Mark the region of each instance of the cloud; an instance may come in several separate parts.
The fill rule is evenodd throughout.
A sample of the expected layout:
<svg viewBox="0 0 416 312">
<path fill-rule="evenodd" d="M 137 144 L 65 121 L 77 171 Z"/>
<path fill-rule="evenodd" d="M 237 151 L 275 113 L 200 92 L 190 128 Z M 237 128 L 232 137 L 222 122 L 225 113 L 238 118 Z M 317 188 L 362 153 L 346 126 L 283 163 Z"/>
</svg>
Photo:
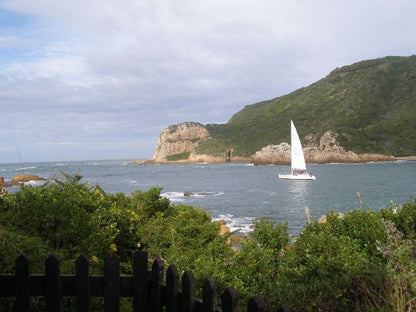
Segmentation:
<svg viewBox="0 0 416 312">
<path fill-rule="evenodd" d="M 414 53 L 416 23 L 412 17 L 416 4 L 411 0 L 385 1 L 352 1 L 340 3 L 327 0 L 313 1 L 232 0 L 228 1 L 152 0 L 133 1 L 129 0 L 73 0 L 67 1 L 37 0 L 10 0 L 0 4 L 1 25 L 0 38 L 0 79 L 1 135 L 7 135 L 6 144 L 11 156 L 15 150 L 14 142 L 22 142 L 33 150 L 33 159 L 49 159 L 47 149 L 53 157 L 77 158 L 88 157 L 109 158 L 122 155 L 126 158 L 147 157 L 152 155 L 160 132 L 168 125 L 185 121 L 195 121 L 203 123 L 224 123 L 245 105 L 283 95 L 314 82 L 326 75 L 334 68 L 365 59 L 394 55 L 409 55 Z"/>
</svg>

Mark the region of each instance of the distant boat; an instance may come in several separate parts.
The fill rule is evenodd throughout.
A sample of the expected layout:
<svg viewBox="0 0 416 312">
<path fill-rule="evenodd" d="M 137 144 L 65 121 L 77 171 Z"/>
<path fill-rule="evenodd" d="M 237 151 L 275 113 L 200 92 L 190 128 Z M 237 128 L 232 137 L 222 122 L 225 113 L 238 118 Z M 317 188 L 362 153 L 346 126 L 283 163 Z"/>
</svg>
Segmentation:
<svg viewBox="0 0 416 312">
<path fill-rule="evenodd" d="M 291 174 L 279 174 L 279 179 L 298 180 L 316 180 L 316 177 L 310 173 L 307 172 L 305 160 L 304 155 L 299 137 L 296 129 L 292 120 L 291 121 Z"/>
</svg>

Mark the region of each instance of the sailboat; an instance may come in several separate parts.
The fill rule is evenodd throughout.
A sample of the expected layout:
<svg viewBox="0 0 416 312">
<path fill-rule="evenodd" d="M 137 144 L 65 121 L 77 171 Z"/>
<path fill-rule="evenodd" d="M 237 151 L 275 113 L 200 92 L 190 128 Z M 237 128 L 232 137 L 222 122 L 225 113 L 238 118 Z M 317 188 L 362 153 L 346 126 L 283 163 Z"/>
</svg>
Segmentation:
<svg viewBox="0 0 416 312">
<path fill-rule="evenodd" d="M 300 180 L 316 180 L 316 177 L 310 173 L 307 172 L 305 160 L 304 155 L 299 137 L 293 121 L 291 119 L 291 170 L 290 174 L 279 174 L 279 179 Z"/>
</svg>

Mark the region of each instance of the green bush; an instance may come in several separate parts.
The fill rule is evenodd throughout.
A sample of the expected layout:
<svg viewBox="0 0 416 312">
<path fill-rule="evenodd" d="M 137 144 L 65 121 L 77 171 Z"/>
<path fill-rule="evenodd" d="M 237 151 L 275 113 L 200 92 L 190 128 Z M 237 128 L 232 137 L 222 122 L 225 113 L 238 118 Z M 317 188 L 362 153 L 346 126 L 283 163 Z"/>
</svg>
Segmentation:
<svg viewBox="0 0 416 312">
<path fill-rule="evenodd" d="M 331 221 L 324 224 L 316 222 L 308 224 L 284 257 L 284 262 L 280 268 L 280 301 L 290 306 L 297 311 L 322 311 L 369 310 L 368 303 L 381 300 L 381 298 L 373 298 L 373 292 L 379 293 L 378 285 L 382 285 L 383 276 L 380 263 L 373 260 L 361 246 L 360 241 L 348 235 L 338 233 L 338 226 L 334 227 Z M 338 224 L 338 219 L 331 220 Z"/>
<path fill-rule="evenodd" d="M 184 152 L 182 153 L 171 155 L 166 156 L 166 159 L 169 161 L 174 161 L 185 160 L 189 159 L 190 153 L 191 152 Z"/>
<path fill-rule="evenodd" d="M 383 209 L 381 211 L 382 216 L 386 219 L 392 221 L 397 227 L 399 231 L 403 232 L 403 233 L 407 239 L 415 239 L 416 231 L 416 199 L 409 200 L 403 205 L 398 205 L 392 202 L 392 207 Z"/>
</svg>

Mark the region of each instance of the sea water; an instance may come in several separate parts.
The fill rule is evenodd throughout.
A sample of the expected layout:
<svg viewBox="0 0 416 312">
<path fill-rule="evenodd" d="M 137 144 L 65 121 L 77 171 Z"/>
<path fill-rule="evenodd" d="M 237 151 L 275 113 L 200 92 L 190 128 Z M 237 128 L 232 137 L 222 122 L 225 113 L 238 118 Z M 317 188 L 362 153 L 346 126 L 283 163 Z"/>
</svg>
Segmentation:
<svg viewBox="0 0 416 312">
<path fill-rule="evenodd" d="M 173 204 L 181 203 L 199 207 L 209 212 L 214 220 L 224 219 L 232 229 L 245 233 L 251 230 L 254 220 L 263 217 L 271 219 L 275 222 L 288 222 L 291 234 L 296 234 L 300 232 L 307 221 L 306 207 L 312 216 L 318 218 L 332 210 L 344 213 L 356 208 L 362 207 L 378 210 L 384 207 L 390 207 L 392 201 L 399 204 L 416 197 L 416 161 L 381 162 L 357 164 L 338 164 L 308 165 L 309 169 L 318 179 L 314 181 L 301 181 L 279 180 L 278 174 L 290 172 L 288 166 L 271 165 L 257 166 L 247 163 L 207 164 L 171 164 L 131 165 L 126 160 L 108 160 L 106 161 L 88 161 L 12 164 L 0 164 L 0 174 L 8 181 L 16 174 L 24 173 L 37 175 L 50 180 L 63 178 L 61 172 L 72 175 L 78 174 L 83 176 L 83 181 L 98 185 L 107 192 L 113 193 L 118 192 L 129 194 L 137 190 L 145 191 L 153 187 L 162 187 L 162 195 L 170 199 Z M 17 191 L 19 187 L 13 187 L 10 191 Z"/>
</svg>

